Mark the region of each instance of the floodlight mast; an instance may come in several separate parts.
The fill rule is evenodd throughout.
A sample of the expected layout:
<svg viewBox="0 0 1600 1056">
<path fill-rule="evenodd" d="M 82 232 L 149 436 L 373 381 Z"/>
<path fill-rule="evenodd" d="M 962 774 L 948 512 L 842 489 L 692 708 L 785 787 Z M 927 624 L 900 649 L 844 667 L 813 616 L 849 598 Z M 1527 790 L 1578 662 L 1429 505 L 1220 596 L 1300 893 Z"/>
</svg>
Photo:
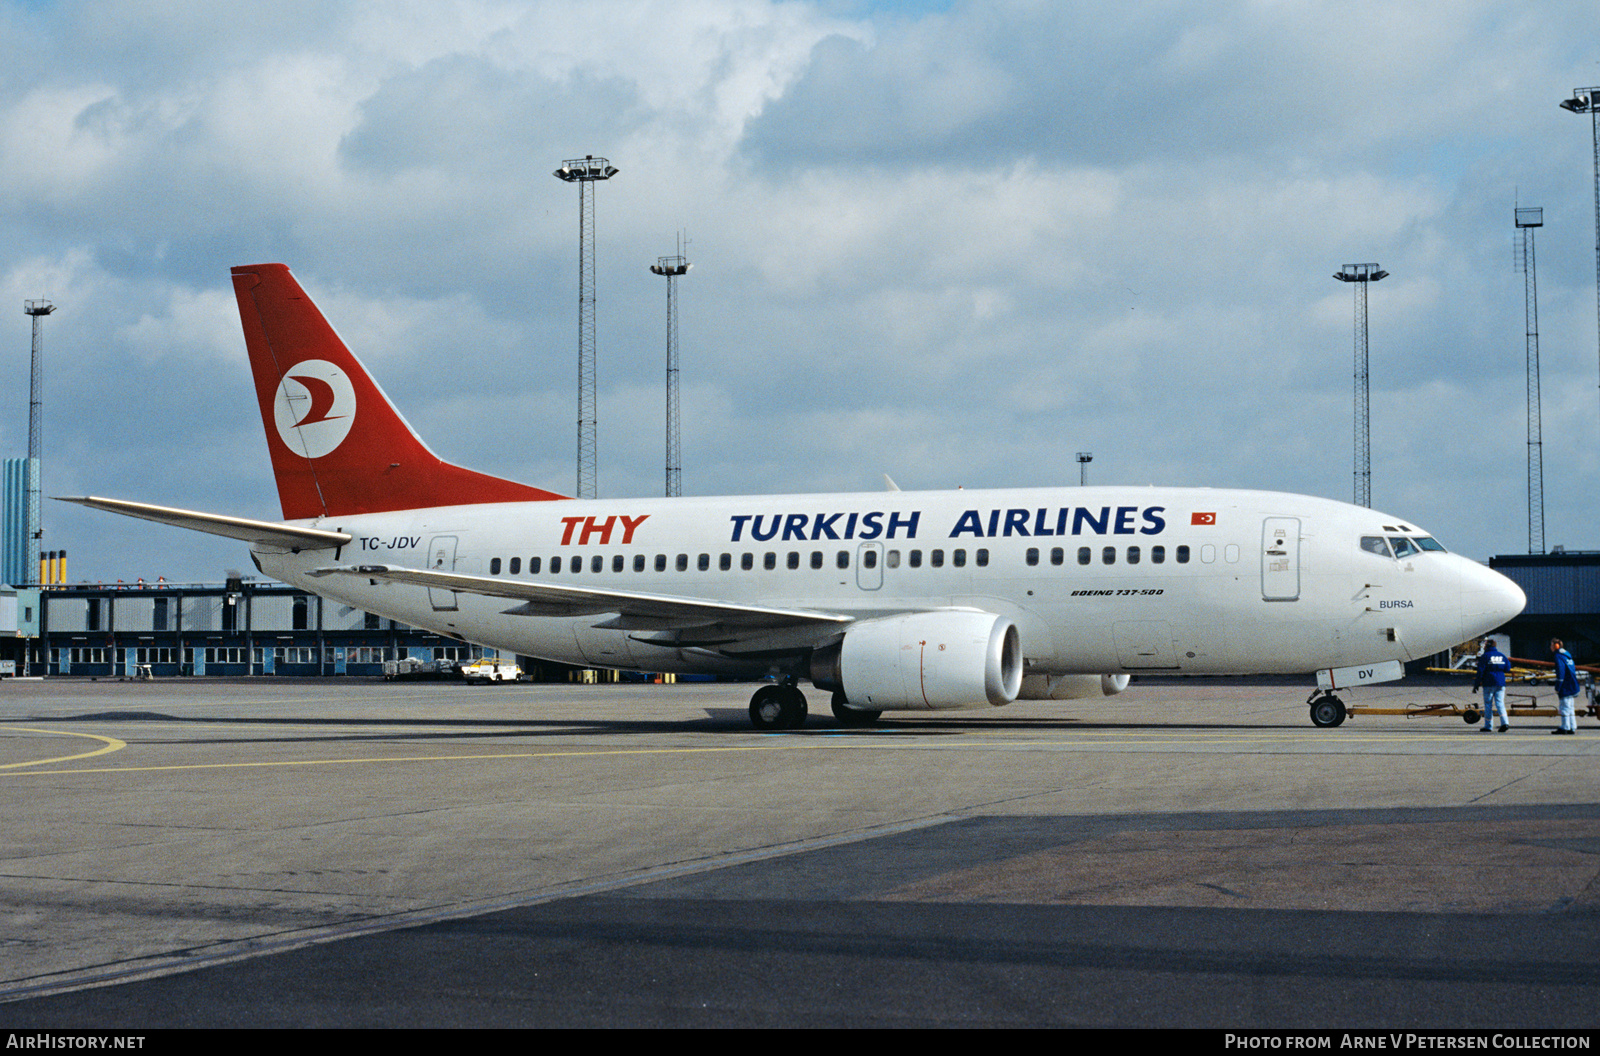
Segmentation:
<svg viewBox="0 0 1600 1056">
<path fill-rule="evenodd" d="M 1517 265 L 1525 276 L 1525 322 L 1526 344 L 1528 537 L 1530 554 L 1544 554 L 1544 506 L 1542 492 L 1542 443 L 1541 402 L 1534 230 L 1542 225 L 1542 207 L 1519 207 L 1514 209 L 1514 222 L 1520 236 Z"/>
<path fill-rule="evenodd" d="M 1337 280 L 1355 284 L 1354 385 L 1354 502 L 1357 506 L 1371 507 L 1369 379 L 1367 285 L 1389 275 L 1375 263 L 1345 265 L 1343 270 L 1332 275 Z"/>
<path fill-rule="evenodd" d="M 37 559 L 38 549 L 42 543 L 41 490 L 42 440 L 43 360 L 43 319 L 54 312 L 55 308 L 49 300 L 25 300 L 25 314 L 31 317 L 32 331 L 26 507 L 28 560 L 28 567 L 36 570 L 39 566 Z"/>
<path fill-rule="evenodd" d="M 658 258 L 658 263 L 649 267 L 652 273 L 665 277 L 667 282 L 667 332 L 665 497 L 681 497 L 681 449 L 679 399 L 679 363 L 678 318 L 675 280 L 688 272 L 692 266 L 681 254 L 680 246 L 680 255 Z"/>
<path fill-rule="evenodd" d="M 1597 334 L 1600 334 L 1600 87 L 1574 88 L 1573 96 L 1558 105 L 1576 114 L 1587 114 L 1591 116 L 1595 216 L 1596 264 Z M 1600 355 L 1600 344 L 1597 344 L 1597 355 Z"/>
<path fill-rule="evenodd" d="M 1076 457 L 1077 461 L 1080 465 L 1080 487 L 1086 486 L 1087 480 L 1087 469 L 1093 458 L 1092 452 L 1078 452 Z"/>
<path fill-rule="evenodd" d="M 578 184 L 580 193 L 579 262 L 579 354 L 578 389 L 577 498 L 597 498 L 597 358 L 595 312 L 594 217 L 593 191 L 588 188 L 591 183 L 609 179 L 619 171 L 605 159 L 589 155 L 582 159 L 567 160 L 552 174 L 565 182 Z"/>
</svg>

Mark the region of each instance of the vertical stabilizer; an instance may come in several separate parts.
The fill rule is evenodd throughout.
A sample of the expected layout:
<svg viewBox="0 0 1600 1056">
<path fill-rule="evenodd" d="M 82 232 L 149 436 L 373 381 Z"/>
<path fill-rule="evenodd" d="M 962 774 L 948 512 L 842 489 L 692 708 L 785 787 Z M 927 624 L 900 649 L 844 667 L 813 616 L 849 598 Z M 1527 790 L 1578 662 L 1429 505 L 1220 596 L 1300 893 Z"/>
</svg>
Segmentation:
<svg viewBox="0 0 1600 1056">
<path fill-rule="evenodd" d="M 290 520 L 452 505 L 561 499 L 565 496 L 445 463 L 426 447 L 344 343 L 282 263 L 234 267 L 232 273 L 240 315 L 284 517 Z"/>
</svg>

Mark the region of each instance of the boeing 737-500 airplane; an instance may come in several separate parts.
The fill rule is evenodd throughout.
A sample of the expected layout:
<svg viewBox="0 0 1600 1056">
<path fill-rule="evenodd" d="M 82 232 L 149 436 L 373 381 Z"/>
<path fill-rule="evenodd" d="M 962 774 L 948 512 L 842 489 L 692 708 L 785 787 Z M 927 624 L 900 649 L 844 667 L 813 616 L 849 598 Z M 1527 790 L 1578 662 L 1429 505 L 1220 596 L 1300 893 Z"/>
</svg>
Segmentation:
<svg viewBox="0 0 1600 1056">
<path fill-rule="evenodd" d="M 1511 580 L 1444 547 L 1404 519 L 1326 499 L 1279 493 L 1188 488 L 1093 487 L 580 501 L 443 462 L 425 446 L 282 264 L 234 267 L 233 282 L 285 521 L 266 522 L 94 497 L 66 501 L 242 540 L 261 573 L 345 604 L 464 641 L 580 666 L 777 679 L 754 692 L 749 715 L 759 729 L 795 728 L 808 717 L 801 679 L 832 695 L 832 712 L 842 725 L 868 724 L 884 711 L 1000 706 L 1017 699 L 1065 699 L 1118 694 L 1134 673 L 1318 673 L 1322 691 L 1309 702 L 1317 725 L 1338 725 L 1346 713 L 1334 687 L 1400 677 L 1403 662 L 1438 652 L 1497 627 L 1523 609 L 1524 594 Z"/>
</svg>

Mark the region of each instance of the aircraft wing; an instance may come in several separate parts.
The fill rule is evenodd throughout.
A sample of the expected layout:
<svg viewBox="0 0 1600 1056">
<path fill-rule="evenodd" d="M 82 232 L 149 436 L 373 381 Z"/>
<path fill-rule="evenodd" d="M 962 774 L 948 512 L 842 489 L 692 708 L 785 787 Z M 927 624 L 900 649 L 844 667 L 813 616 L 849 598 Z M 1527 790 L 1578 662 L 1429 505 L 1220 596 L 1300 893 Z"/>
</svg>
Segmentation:
<svg viewBox="0 0 1600 1056">
<path fill-rule="evenodd" d="M 840 627 L 853 621 L 854 616 L 809 609 L 789 609 L 735 604 L 699 598 L 533 582 L 382 565 L 334 566 L 312 571 L 313 576 L 343 575 L 520 601 L 524 604 L 507 611 L 513 614 L 540 616 L 569 616 L 617 613 L 619 618 L 605 625 L 616 629 L 655 630 L 712 625 L 743 629 L 812 628 Z"/>
<path fill-rule="evenodd" d="M 56 497 L 59 501 L 240 540 L 255 546 L 273 547 L 294 551 L 336 548 L 350 542 L 353 537 L 344 532 L 298 526 L 279 522 L 267 522 L 93 496 L 78 497 Z"/>
</svg>

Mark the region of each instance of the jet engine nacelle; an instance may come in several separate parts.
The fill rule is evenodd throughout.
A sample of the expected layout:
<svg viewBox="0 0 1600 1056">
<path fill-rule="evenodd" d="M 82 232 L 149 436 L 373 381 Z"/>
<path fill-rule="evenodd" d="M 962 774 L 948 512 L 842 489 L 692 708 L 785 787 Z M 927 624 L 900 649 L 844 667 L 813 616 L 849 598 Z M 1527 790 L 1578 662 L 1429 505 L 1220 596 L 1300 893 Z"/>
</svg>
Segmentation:
<svg viewBox="0 0 1600 1056">
<path fill-rule="evenodd" d="M 1061 700 L 1095 698 L 1115 695 L 1126 689 L 1130 679 L 1128 673 L 1099 675 L 1091 674 L 1049 675 L 1038 674 L 1025 676 L 1022 682 L 1019 699 L 1040 700 Z"/>
<path fill-rule="evenodd" d="M 824 688 L 841 688 L 851 706 L 865 710 L 944 709 L 1006 704 L 1017 698 L 1022 683 L 1022 655 L 1018 630 L 1009 618 L 982 611 L 943 610 L 877 619 L 851 625 L 834 655 L 813 658 L 813 681 Z"/>
</svg>

